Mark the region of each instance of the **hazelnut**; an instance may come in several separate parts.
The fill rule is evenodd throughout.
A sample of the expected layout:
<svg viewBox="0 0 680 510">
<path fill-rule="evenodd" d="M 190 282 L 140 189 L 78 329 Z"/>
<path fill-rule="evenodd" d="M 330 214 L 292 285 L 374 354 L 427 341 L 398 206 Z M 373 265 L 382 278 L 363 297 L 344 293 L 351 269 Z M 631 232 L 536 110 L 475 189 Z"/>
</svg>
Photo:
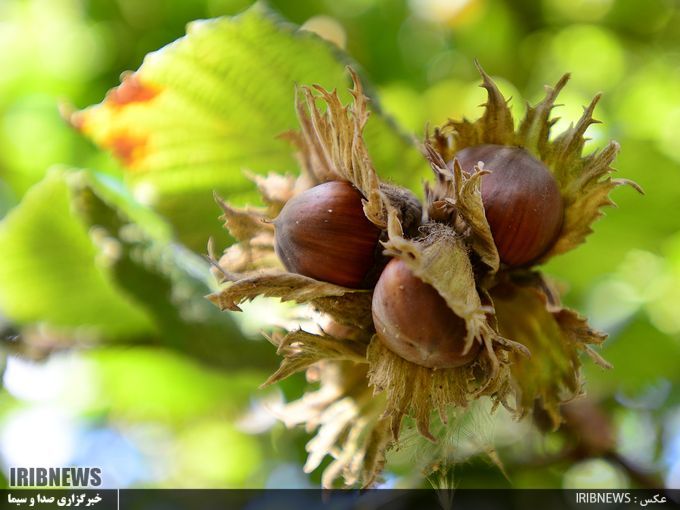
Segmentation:
<svg viewBox="0 0 680 510">
<path fill-rule="evenodd" d="M 275 230 L 275 251 L 288 271 L 350 288 L 361 288 L 366 286 L 366 279 L 375 264 L 380 229 L 367 219 L 363 210 L 362 195 L 351 183 L 344 181 L 330 181 L 311 188 L 295 196 L 287 202 L 274 222 Z"/>
<path fill-rule="evenodd" d="M 464 172 L 473 174 L 476 165 L 482 162 L 484 170 L 488 170 L 492 173 L 481 177 L 481 193 L 486 215 L 501 261 L 512 267 L 524 266 L 534 261 L 547 251 L 556 239 L 562 226 L 564 211 L 564 204 L 556 180 L 546 166 L 521 147 L 510 147 L 498 145 L 481 145 L 463 149 L 454 155 Z"/>
<path fill-rule="evenodd" d="M 387 348 L 406 360 L 419 365 L 431 368 L 450 368 L 462 366 L 472 361 L 478 354 L 480 347 L 479 343 L 474 343 L 468 352 L 464 352 L 466 332 L 465 322 L 450 309 L 444 299 L 433 287 L 416 277 L 402 260 L 392 259 L 384 269 L 375 288 L 372 301 L 373 320 L 378 336 Z"/>
</svg>

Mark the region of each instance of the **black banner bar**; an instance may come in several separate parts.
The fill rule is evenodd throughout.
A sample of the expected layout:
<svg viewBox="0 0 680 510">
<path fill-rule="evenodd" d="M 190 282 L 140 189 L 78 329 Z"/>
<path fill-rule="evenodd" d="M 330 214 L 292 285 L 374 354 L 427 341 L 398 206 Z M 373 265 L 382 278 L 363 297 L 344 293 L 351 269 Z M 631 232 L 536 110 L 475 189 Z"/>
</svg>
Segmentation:
<svg viewBox="0 0 680 510">
<path fill-rule="evenodd" d="M 0 491 L 0 510 L 26 508 L 49 509 L 82 507 L 100 510 L 329 510 L 404 510 L 417 509 L 494 510 L 498 509 L 523 510 L 531 509 L 544 510 L 591 510 L 644 508 L 649 509 L 680 509 L 680 490 L 552 490 L 508 489 L 410 490 L 391 489 L 375 490 L 203 490 L 145 489 L 99 490 L 8 489 Z"/>
</svg>

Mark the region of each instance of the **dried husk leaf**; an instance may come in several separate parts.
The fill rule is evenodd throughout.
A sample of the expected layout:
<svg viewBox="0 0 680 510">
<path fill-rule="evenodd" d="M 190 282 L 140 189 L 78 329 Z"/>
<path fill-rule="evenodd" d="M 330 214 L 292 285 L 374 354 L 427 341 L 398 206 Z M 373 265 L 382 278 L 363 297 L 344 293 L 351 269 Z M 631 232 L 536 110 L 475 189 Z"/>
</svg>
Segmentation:
<svg viewBox="0 0 680 510">
<path fill-rule="evenodd" d="M 558 118 L 551 119 L 551 114 L 557 97 L 570 78 L 570 74 L 565 74 L 558 81 L 554 87 L 545 86 L 546 97 L 535 106 L 527 104 L 525 116 L 518 129 L 518 136 L 523 142 L 525 148 L 534 154 L 544 154 L 549 151 L 550 137 L 550 129 L 554 125 Z"/>
<path fill-rule="evenodd" d="M 475 341 L 485 346 L 495 340 L 497 335 L 489 325 L 487 315 L 493 313 L 493 309 L 483 305 L 479 295 L 466 243 L 462 237 L 450 226 L 439 223 L 431 223 L 420 228 L 422 237 L 415 239 L 405 239 L 398 219 L 394 211 L 390 210 L 388 231 L 389 240 L 383 243 L 387 254 L 403 260 L 416 276 L 436 289 L 445 300 L 453 312 L 465 321 L 467 333 L 466 340 L 467 351 Z M 521 346 L 514 346 L 522 351 Z"/>
<path fill-rule="evenodd" d="M 480 179 L 488 172 L 479 171 L 471 175 L 464 173 L 456 160 L 452 168 L 449 168 L 443 158 L 435 149 L 430 142 L 426 140 L 424 148 L 426 156 L 436 177 L 434 188 L 426 184 L 427 208 L 437 221 L 454 226 L 457 231 L 470 239 L 471 246 L 492 274 L 498 271 L 500 263 L 499 255 L 486 217 L 482 201 L 480 187 Z M 462 229 L 458 219 L 463 221 Z"/>
<path fill-rule="evenodd" d="M 372 332 L 374 328 L 371 312 L 371 306 L 372 294 L 368 292 L 355 292 L 353 293 L 347 293 L 341 296 L 328 296 L 316 298 L 311 301 L 316 310 L 326 314 L 340 324 L 344 325 L 353 326 L 363 331 L 367 331 Z"/>
<path fill-rule="evenodd" d="M 213 272 L 218 281 L 223 280 L 225 271 L 227 274 L 251 272 L 267 268 L 272 268 L 283 267 L 275 252 L 272 243 L 271 235 L 263 234 L 252 239 L 248 242 L 237 243 L 228 247 L 218 261 L 213 254 L 213 249 L 209 248 L 209 258 L 213 265 Z"/>
<path fill-rule="evenodd" d="M 224 226 L 237 241 L 246 242 L 261 234 L 268 234 L 273 235 L 274 227 L 270 222 L 270 218 L 264 210 L 256 208 L 237 208 L 230 205 L 215 193 L 215 200 L 224 212 L 221 218 L 225 222 Z"/>
<path fill-rule="evenodd" d="M 517 145 L 514 127 L 514 123 L 511 112 L 506 101 L 491 78 L 484 72 L 480 65 L 476 63 L 483 80 L 482 86 L 487 92 L 487 100 L 484 106 L 483 116 L 474 122 L 464 119 L 458 121 L 450 120 L 439 128 L 436 128 L 434 134 L 429 141 L 447 163 L 452 160 L 456 152 L 468 147 L 486 144 Z"/>
<path fill-rule="evenodd" d="M 268 173 L 266 176 L 248 172 L 247 171 L 246 176 L 255 183 L 262 198 L 267 207 L 266 214 L 268 218 L 273 218 L 277 216 L 287 201 L 291 199 L 296 194 L 308 187 L 304 185 L 298 177 L 291 175 L 283 175 L 272 172 Z"/>
<path fill-rule="evenodd" d="M 594 98 L 579 121 L 554 139 L 550 138 L 550 131 L 557 119 L 550 117 L 556 98 L 569 79 L 569 75 L 564 75 L 553 88 L 546 87 L 546 98 L 535 106 L 527 105 L 526 115 L 516 130 L 506 101 L 489 76 L 478 65 L 488 97 L 483 116 L 475 122 L 450 120 L 443 126 L 435 131 L 429 142 L 446 163 L 452 161 L 456 153 L 464 148 L 487 144 L 495 144 L 524 147 L 543 163 L 555 175 L 564 203 L 564 222 L 557 239 L 552 247 L 536 262 L 541 263 L 556 255 L 566 252 L 583 242 L 592 231 L 591 224 L 602 215 L 602 207 L 614 204 L 609 197 L 610 190 L 621 185 L 629 185 L 642 192 L 638 185 L 626 179 L 613 179 L 610 174 L 614 171 L 611 166 L 619 150 L 619 145 L 613 141 L 603 149 L 585 156 L 582 153 L 586 141 L 585 132 L 590 125 L 599 122 L 592 117 L 599 95 Z"/>
<path fill-rule="evenodd" d="M 384 243 L 387 253 L 404 261 L 415 275 L 436 289 L 454 313 L 466 322 L 466 351 L 476 342 L 484 346 L 476 361 L 462 367 L 436 370 L 419 366 L 401 358 L 387 349 L 377 337 L 372 340 L 368 352 L 370 382 L 378 392 L 385 391 L 387 398 L 386 416 L 390 417 L 393 436 L 398 439 L 401 421 L 404 415 L 412 414 L 419 430 L 427 439 L 436 440 L 429 431 L 430 415 L 436 409 L 442 417 L 446 417 L 446 407 L 450 405 L 465 406 L 470 400 L 483 395 L 491 395 L 499 402 L 504 402 L 508 388 L 508 349 L 528 354 L 523 346 L 498 335 L 488 317 L 493 318 L 493 307 L 484 304 L 478 292 L 466 245 L 463 239 L 452 227 L 437 223 L 431 223 L 421 228 L 423 238 L 408 240 L 403 238 L 397 215 L 390 210 L 388 231 L 390 239 Z"/>
<path fill-rule="evenodd" d="M 436 443 L 424 440 L 421 434 L 407 421 L 398 444 L 395 448 L 401 452 L 401 457 L 408 456 L 412 467 L 411 474 L 422 473 L 434 488 L 449 488 L 457 485 L 456 473 L 457 465 L 469 462 L 472 457 L 482 455 L 505 475 L 503 463 L 499 457 L 497 448 L 512 444 L 529 432 L 530 428 L 528 423 L 514 423 L 512 411 L 495 407 L 492 399 L 478 399 L 471 402 L 465 407 L 449 407 L 446 422 L 432 421 L 431 431 L 437 439 Z"/>
<path fill-rule="evenodd" d="M 619 143 L 611 142 L 604 149 L 574 160 L 562 159 L 555 162 L 555 174 L 558 179 L 565 205 L 564 221 L 560 234 L 551 249 L 538 262 L 543 262 L 556 255 L 567 252 L 585 241 L 586 237 L 592 232 L 592 223 L 603 214 L 602 207 L 616 205 L 609 197 L 610 191 L 619 185 L 629 185 L 642 194 L 642 190 L 635 182 L 625 179 L 612 179 L 609 174 L 614 171 L 610 166 L 619 150 Z M 569 150 L 568 139 L 574 131 L 570 130 L 555 141 L 554 151 Z M 585 115 L 590 115 L 587 109 Z"/>
<path fill-rule="evenodd" d="M 280 270 L 264 270 L 242 274 L 229 272 L 221 267 L 220 281 L 227 284 L 224 288 L 206 297 L 222 310 L 241 311 L 239 305 L 244 302 L 251 301 L 258 296 L 278 298 L 282 301 L 293 301 L 300 304 L 309 303 L 318 310 L 327 314 L 341 324 L 372 330 L 371 305 L 371 295 L 368 291 L 343 287 L 304 276 Z"/>
<path fill-rule="evenodd" d="M 386 201 L 381 191 L 381 185 L 364 142 L 362 134 L 369 116 L 368 99 L 364 94 L 359 78 L 352 69 L 348 67 L 354 86 L 351 92 L 353 96 L 353 105 L 343 106 L 336 91 L 329 92 L 319 86 L 301 88 L 296 98 L 296 107 L 301 129 L 300 135 L 290 135 L 300 152 L 298 157 L 306 174 L 314 184 L 335 180 L 348 180 L 364 195 L 364 211 L 368 219 L 380 228 L 386 228 Z M 325 112 L 321 112 L 317 104 L 319 98 L 326 106 Z"/>
<path fill-rule="evenodd" d="M 530 349 L 532 356 L 529 361 L 511 352 L 511 369 L 517 412 L 522 417 L 537 408 L 546 413 L 555 428 L 561 423 L 560 405 L 582 394 L 581 364 L 579 356 L 582 351 L 588 353 L 597 363 L 605 368 L 611 368 L 590 346 L 604 343 L 606 335 L 589 327 L 586 320 L 572 310 L 562 307 L 557 300 L 557 294 L 540 274 L 534 273 L 522 281 L 509 279 L 489 290 L 494 302 L 499 333 L 522 343 Z"/>
<path fill-rule="evenodd" d="M 337 338 L 327 334 L 313 334 L 300 329 L 283 335 L 277 332 L 267 339 L 278 348 L 276 353 L 284 357 L 278 370 L 267 379 L 263 386 L 267 386 L 284 379 L 295 373 L 305 370 L 314 364 L 322 360 L 351 361 L 357 363 L 366 363 L 366 346 L 364 342 Z"/>
<path fill-rule="evenodd" d="M 385 464 L 385 451 L 393 444 L 388 420 L 381 417 L 384 411 L 385 401 L 381 396 L 374 396 L 366 384 L 366 365 L 332 361 L 317 364 L 308 370 L 308 375 L 321 382 L 318 390 L 306 393 L 302 398 L 289 404 L 282 410 L 280 418 L 289 427 L 303 424 L 309 432 L 317 430 L 315 437 L 309 441 L 306 448 L 309 454 L 304 470 L 309 473 L 318 467 L 327 454 L 335 459 L 325 470 L 322 477 L 323 486 L 330 489 L 340 477 L 347 486 L 358 485 L 368 487 L 375 483 Z"/>
<path fill-rule="evenodd" d="M 550 251 L 543 257 L 542 261 L 571 249 L 584 241 L 586 236 L 592 232 L 591 224 L 602 214 L 601 207 L 615 204 L 608 196 L 611 190 L 620 185 L 629 185 L 641 193 L 641 188 L 634 182 L 624 179 L 612 179 L 610 175 L 614 170 L 610 167 L 620 148 L 619 144 L 613 141 L 604 148 L 585 156 L 581 155 L 586 141 L 585 133 L 588 127 L 599 122 L 593 118 L 593 112 L 600 98 L 598 93 L 584 111 L 578 122 L 553 140 L 549 139 L 549 129 L 555 120 L 549 120 L 549 114 L 554 106 L 555 99 L 568 80 L 570 75 L 564 75 L 553 88 L 547 88 L 545 99 L 534 108 L 528 107 L 526 116 L 520 127 L 520 142 L 534 149 L 535 153 L 553 173 L 557 180 L 565 203 L 565 215 L 563 227 L 557 240 Z"/>
<path fill-rule="evenodd" d="M 419 433 L 431 441 L 436 443 L 437 439 L 430 431 L 431 416 L 434 410 L 439 414 L 441 421 L 445 423 L 447 419 L 447 408 L 451 406 L 466 407 L 470 401 L 485 395 L 491 396 L 496 404 L 501 403 L 507 405 L 506 398 L 510 389 L 507 347 L 500 343 L 492 343 L 471 363 L 462 367 L 445 369 L 432 369 L 420 366 L 403 359 L 385 347 L 376 335 L 369 345 L 367 356 L 369 367 L 368 377 L 377 394 L 384 393 L 387 402 L 384 417 L 389 419 L 391 432 L 394 439 L 398 440 L 403 417 L 409 415 L 414 418 Z"/>
<path fill-rule="evenodd" d="M 217 271 L 215 275 L 218 279 L 222 277 L 221 273 L 241 273 L 255 270 L 265 267 L 281 267 L 274 252 L 274 229 L 270 221 L 271 217 L 266 210 L 259 208 L 240 208 L 232 206 L 215 193 L 215 200 L 224 213 L 220 218 L 224 221 L 224 226 L 238 243 L 227 248 L 218 263 L 215 258 L 212 240 L 208 246 L 209 259 Z"/>
<path fill-rule="evenodd" d="M 337 297 L 355 293 L 366 293 L 366 291 L 351 289 L 320 281 L 302 275 L 274 270 L 244 274 L 233 274 L 223 273 L 223 281 L 232 282 L 223 289 L 208 296 L 208 298 L 223 310 L 241 311 L 238 305 L 259 296 L 279 298 L 283 301 L 294 301 L 298 303 L 308 303 L 320 298 Z"/>
</svg>

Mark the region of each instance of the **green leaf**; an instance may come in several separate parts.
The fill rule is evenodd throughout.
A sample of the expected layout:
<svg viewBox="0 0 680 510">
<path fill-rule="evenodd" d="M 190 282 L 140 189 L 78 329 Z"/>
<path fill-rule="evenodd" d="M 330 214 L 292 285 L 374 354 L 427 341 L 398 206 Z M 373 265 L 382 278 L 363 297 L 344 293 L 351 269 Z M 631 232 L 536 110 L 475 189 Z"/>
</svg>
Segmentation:
<svg viewBox="0 0 680 510">
<path fill-rule="evenodd" d="M 327 89 L 339 88 L 343 101 L 349 101 L 349 80 L 344 66 L 350 62 L 339 50 L 316 36 L 280 21 L 262 6 L 258 4 L 239 16 L 190 23 L 186 36 L 148 56 L 138 71 L 124 77 L 121 85 L 109 93 L 103 102 L 72 115 L 70 121 L 99 145 L 114 152 L 124 163 L 135 196 L 167 217 L 177 229 L 180 239 L 194 249 L 203 249 L 210 235 L 223 236 L 212 199 L 213 189 L 235 202 L 255 199 L 254 186 L 243 176 L 243 170 L 297 172 L 292 148 L 277 135 L 297 127 L 294 105 L 295 84 L 319 84 Z M 378 172 L 407 184 L 418 184 L 426 166 L 416 147 L 376 110 L 365 130 L 368 147 Z"/>
<path fill-rule="evenodd" d="M 97 229 L 99 235 L 116 243 L 116 252 L 107 263 L 111 275 L 120 289 L 134 300 L 152 319 L 158 334 L 153 341 L 223 368 L 257 367 L 271 369 L 275 364 L 275 355 L 266 341 L 255 342 L 245 339 L 229 314 L 222 313 L 203 297 L 210 292 L 214 281 L 206 261 L 172 240 L 164 223 L 146 209 L 140 207 L 119 189 L 110 187 L 107 182 L 94 179 L 88 173 L 80 172 L 71 177 L 75 206 L 85 222 Z"/>
<path fill-rule="evenodd" d="M 211 291 L 212 276 L 207 262 L 174 241 L 167 224 L 151 211 L 138 205 L 115 180 L 83 171 L 61 171 L 51 172 L 46 179 L 34 187 L 0 225 L 0 249 L 5 256 L 0 271 L 0 311 L 11 321 L 22 326 L 43 324 L 63 335 L 63 341 L 70 345 L 83 331 L 92 335 L 88 339 L 160 344 L 221 367 L 240 368 L 244 366 L 274 368 L 274 355 L 266 341 L 256 342 L 245 339 L 229 314 L 222 313 L 203 297 Z"/>
<path fill-rule="evenodd" d="M 21 203 L 0 222 L 0 251 L 3 255 L 3 261 L 0 265 L 0 311 L 11 321 L 22 325 L 43 323 L 56 328 L 82 328 L 111 338 L 147 334 L 155 330 L 149 316 L 137 308 L 133 302 L 119 292 L 110 276 L 97 262 L 98 251 L 87 226 L 72 208 L 72 195 L 65 174 L 61 172 L 53 172 L 28 192 Z"/>
</svg>

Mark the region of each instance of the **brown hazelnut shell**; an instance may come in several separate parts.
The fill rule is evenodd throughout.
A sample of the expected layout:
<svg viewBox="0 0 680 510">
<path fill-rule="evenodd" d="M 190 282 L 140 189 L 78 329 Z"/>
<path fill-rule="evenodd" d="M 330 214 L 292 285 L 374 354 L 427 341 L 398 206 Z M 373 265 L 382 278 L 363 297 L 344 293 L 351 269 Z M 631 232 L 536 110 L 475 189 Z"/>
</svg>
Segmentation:
<svg viewBox="0 0 680 510">
<path fill-rule="evenodd" d="M 372 305 L 372 313 L 377 335 L 387 348 L 407 361 L 430 368 L 452 368 L 462 366 L 476 358 L 481 344 L 474 342 L 468 352 L 464 352 L 466 333 L 465 322 L 450 309 L 444 299 L 433 287 L 416 277 L 403 260 L 392 259 L 384 269 L 374 290 Z"/>
<path fill-rule="evenodd" d="M 455 158 L 466 173 L 472 174 L 479 163 L 483 162 L 483 169 L 491 172 L 481 178 L 481 193 L 487 220 L 501 260 L 505 264 L 512 267 L 528 265 L 546 252 L 555 241 L 562 227 L 564 212 L 564 203 L 556 180 L 546 167 L 523 148 L 497 145 L 480 145 L 463 149 L 455 154 Z"/>
<path fill-rule="evenodd" d="M 376 255 L 380 229 L 368 220 L 364 213 L 361 193 L 348 181 L 330 181 L 311 188 L 295 196 L 287 202 L 274 222 L 275 230 L 275 251 L 288 271 L 323 281 L 351 288 L 362 288 L 366 286 L 366 278 L 376 262 Z"/>
</svg>

